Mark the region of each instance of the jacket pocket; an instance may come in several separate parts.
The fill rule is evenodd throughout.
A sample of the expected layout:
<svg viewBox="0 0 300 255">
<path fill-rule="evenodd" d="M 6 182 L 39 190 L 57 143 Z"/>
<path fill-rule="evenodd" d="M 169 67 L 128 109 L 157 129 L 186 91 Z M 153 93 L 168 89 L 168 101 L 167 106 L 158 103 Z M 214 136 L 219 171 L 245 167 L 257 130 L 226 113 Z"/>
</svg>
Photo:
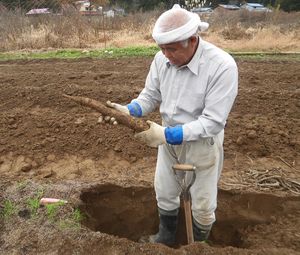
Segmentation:
<svg viewBox="0 0 300 255">
<path fill-rule="evenodd" d="M 189 143 L 186 153 L 186 163 L 194 165 L 197 169 L 198 170 L 207 170 L 214 166 L 216 163 L 218 150 L 215 142 L 213 142 L 212 138 L 206 138 L 198 141 L 193 142 Z"/>
</svg>

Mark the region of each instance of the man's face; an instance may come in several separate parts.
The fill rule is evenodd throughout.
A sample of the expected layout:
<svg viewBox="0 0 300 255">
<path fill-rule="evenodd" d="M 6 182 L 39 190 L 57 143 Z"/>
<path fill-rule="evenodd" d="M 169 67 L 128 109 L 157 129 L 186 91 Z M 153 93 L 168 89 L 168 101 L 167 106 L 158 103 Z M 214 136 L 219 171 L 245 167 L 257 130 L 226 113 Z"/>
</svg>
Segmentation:
<svg viewBox="0 0 300 255">
<path fill-rule="evenodd" d="M 170 63 L 179 67 L 186 64 L 190 61 L 194 54 L 196 49 L 196 44 L 194 43 L 198 41 L 193 37 L 188 40 L 188 44 L 186 48 L 181 42 L 177 42 L 168 44 L 164 44 L 158 45 L 165 56 L 170 62 Z"/>
</svg>

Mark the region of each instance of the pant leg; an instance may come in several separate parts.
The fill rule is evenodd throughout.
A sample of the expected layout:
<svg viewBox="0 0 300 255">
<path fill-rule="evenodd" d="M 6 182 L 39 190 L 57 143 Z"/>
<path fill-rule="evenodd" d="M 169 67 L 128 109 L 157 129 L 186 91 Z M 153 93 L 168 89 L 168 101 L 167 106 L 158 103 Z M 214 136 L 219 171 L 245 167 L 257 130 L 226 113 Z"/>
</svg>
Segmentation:
<svg viewBox="0 0 300 255">
<path fill-rule="evenodd" d="M 215 142 L 216 142 L 219 153 L 219 158 L 218 175 L 218 181 L 219 179 L 223 168 L 224 156 L 224 151 L 223 147 L 224 139 L 224 130 L 218 134 L 215 138 Z"/>
<path fill-rule="evenodd" d="M 208 225 L 212 224 L 215 220 L 215 211 L 217 207 L 217 201 L 218 181 L 222 170 L 223 162 L 223 143 L 224 133 L 222 132 L 215 137 L 214 138 L 214 142 L 213 149 L 210 153 L 214 153 L 214 164 L 207 168 L 199 168 L 196 171 L 196 178 L 194 183 L 190 190 L 192 202 L 192 213 L 194 218 L 199 224 L 204 225 Z M 209 151 L 210 145 L 209 143 L 205 143 L 198 146 L 197 150 L 202 150 Z M 209 146 L 209 148 L 206 147 Z M 198 163 L 201 164 L 201 162 Z"/>
<path fill-rule="evenodd" d="M 169 211 L 176 209 L 180 207 L 180 196 L 181 190 L 173 172 L 172 166 L 178 162 L 174 154 L 172 156 L 172 147 L 169 145 L 161 145 L 158 149 L 158 155 L 155 176 L 154 185 L 156 194 L 156 198 L 158 207 L 164 210 Z"/>
</svg>

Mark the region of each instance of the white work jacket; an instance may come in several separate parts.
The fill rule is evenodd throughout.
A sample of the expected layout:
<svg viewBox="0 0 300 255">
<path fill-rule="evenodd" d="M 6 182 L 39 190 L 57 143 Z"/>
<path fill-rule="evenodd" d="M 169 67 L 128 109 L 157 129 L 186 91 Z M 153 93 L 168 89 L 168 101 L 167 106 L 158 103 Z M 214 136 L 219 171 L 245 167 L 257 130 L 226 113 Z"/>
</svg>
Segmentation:
<svg viewBox="0 0 300 255">
<path fill-rule="evenodd" d="M 183 125 L 183 141 L 195 141 L 207 137 L 213 137 L 223 130 L 229 113 L 231 109 L 238 90 L 238 75 L 237 66 L 234 60 L 229 54 L 215 46 L 199 38 L 199 45 L 191 61 L 186 66 L 177 67 L 171 64 L 161 51 L 157 53 L 152 63 L 146 80 L 145 87 L 137 98 L 133 100 L 141 106 L 143 116 L 153 111 L 158 105 L 162 119 L 163 126 L 170 126 Z"/>
</svg>

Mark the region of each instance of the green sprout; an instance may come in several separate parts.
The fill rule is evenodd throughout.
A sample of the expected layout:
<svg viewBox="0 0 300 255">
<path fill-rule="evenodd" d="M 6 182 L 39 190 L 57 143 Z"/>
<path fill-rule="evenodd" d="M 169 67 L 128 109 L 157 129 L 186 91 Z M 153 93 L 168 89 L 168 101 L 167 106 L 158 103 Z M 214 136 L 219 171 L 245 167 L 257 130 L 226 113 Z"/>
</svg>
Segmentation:
<svg viewBox="0 0 300 255">
<path fill-rule="evenodd" d="M 15 214 L 17 209 L 15 204 L 11 201 L 9 200 L 5 200 L 3 204 L 3 208 L 0 213 L 0 215 L 2 218 L 7 219 L 11 216 Z"/>
<path fill-rule="evenodd" d="M 43 194 L 43 190 L 40 190 L 38 191 L 36 196 L 32 198 L 30 198 L 27 200 L 27 204 L 30 210 L 32 216 L 37 216 L 38 209 L 40 206 L 40 200 Z"/>
<path fill-rule="evenodd" d="M 60 206 L 64 205 L 66 203 L 62 202 L 56 202 L 58 203 L 48 204 L 45 205 L 48 218 L 51 220 L 53 220 L 57 214 L 59 210 Z"/>
<path fill-rule="evenodd" d="M 81 224 L 81 221 L 85 219 L 85 215 L 81 212 L 79 208 L 76 208 L 69 217 L 65 218 L 65 219 L 60 221 L 59 223 L 59 227 L 62 229 L 66 229 L 70 228 L 75 229 L 80 229 Z"/>
</svg>

